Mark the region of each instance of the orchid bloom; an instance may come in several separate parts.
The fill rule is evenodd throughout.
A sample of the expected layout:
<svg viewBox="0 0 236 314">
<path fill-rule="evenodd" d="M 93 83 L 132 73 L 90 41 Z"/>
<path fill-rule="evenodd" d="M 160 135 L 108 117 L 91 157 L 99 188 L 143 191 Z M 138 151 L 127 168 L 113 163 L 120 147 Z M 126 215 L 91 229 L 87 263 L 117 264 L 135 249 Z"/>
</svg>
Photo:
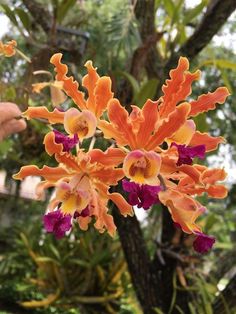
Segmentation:
<svg viewBox="0 0 236 314">
<path fill-rule="evenodd" d="M 14 55 L 15 55 L 16 52 L 15 49 L 17 45 L 16 41 L 14 40 L 10 40 L 12 41 L 9 41 L 5 44 L 4 45 L 2 41 L 0 41 L 0 55 L 4 55 L 6 57 L 10 57 Z"/>
<path fill-rule="evenodd" d="M 46 214 L 46 228 L 60 237 L 69 227 L 69 223 L 61 229 L 62 217 L 73 217 L 82 230 L 87 230 L 89 222 L 94 221 L 94 226 L 100 232 L 107 230 L 112 237 L 115 233 L 116 227 L 108 207 L 108 200 L 113 202 L 124 216 L 133 215 L 132 206 L 136 205 L 146 210 L 155 204 L 161 203 L 167 207 L 175 224 L 179 226 L 186 233 L 195 235 L 194 249 L 199 252 L 205 252 L 210 249 L 215 241 L 213 237 L 205 235 L 197 223 L 197 218 L 207 210 L 193 197 L 205 193 L 214 198 L 224 198 L 228 193 L 224 185 L 217 183 L 225 179 L 227 173 L 222 169 L 209 169 L 205 166 L 195 163 L 195 156 L 203 160 L 206 152 L 214 150 L 225 140 L 221 137 L 214 137 L 196 130 L 196 126 L 192 118 L 201 113 L 215 109 L 217 103 L 223 103 L 229 94 L 227 88 L 221 87 L 212 93 L 202 95 L 192 102 L 186 99 L 191 93 L 192 82 L 200 78 L 200 72 L 189 73 L 189 64 L 186 58 L 181 57 L 176 69 L 170 71 L 170 77 L 162 88 L 163 96 L 156 101 L 147 100 L 143 108 L 133 106 L 130 115 L 111 92 L 111 79 L 105 76 L 100 77 L 90 61 L 85 64 L 88 73 L 82 80 L 83 87 L 87 89 L 87 97 L 78 89 L 79 85 L 72 77 L 67 77 L 68 67 L 61 62 L 62 54 L 54 54 L 50 62 L 55 66 L 56 80 L 67 96 L 71 98 L 77 108 L 73 107 L 64 112 L 56 109 L 50 112 L 46 107 L 31 107 L 23 114 L 27 119 L 38 118 L 46 119 L 51 125 L 60 124 L 66 132 L 62 133 L 55 129 L 46 134 L 44 141 L 46 152 L 58 162 L 58 167 L 44 167 L 40 169 L 34 165 L 24 166 L 13 178 L 21 180 L 30 175 L 37 175 L 45 178 L 37 187 L 37 192 L 40 196 L 47 187 L 55 187 L 55 198 L 50 201 L 49 207 L 52 214 L 52 223 L 48 222 L 50 215 Z M 104 151 L 92 148 L 98 133 L 106 139 L 115 143 Z M 121 179 L 124 192 L 129 192 L 128 201 L 119 193 L 109 191 L 110 187 L 117 186 Z M 83 139 L 91 139 L 90 147 L 87 151 L 83 149 Z M 60 213 L 54 210 L 60 205 Z"/>
</svg>

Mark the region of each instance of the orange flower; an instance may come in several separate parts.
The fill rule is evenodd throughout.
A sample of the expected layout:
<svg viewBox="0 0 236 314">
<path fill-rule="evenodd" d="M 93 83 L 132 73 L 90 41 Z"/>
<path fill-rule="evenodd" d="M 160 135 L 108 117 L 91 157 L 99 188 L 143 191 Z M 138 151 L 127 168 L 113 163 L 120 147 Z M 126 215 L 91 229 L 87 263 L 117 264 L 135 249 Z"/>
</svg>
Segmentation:
<svg viewBox="0 0 236 314">
<path fill-rule="evenodd" d="M 10 41 L 5 44 L 2 43 L 2 41 L 0 41 L 0 55 L 3 55 L 7 57 L 11 57 L 11 56 L 15 55 L 16 52 L 15 49 L 17 45 L 16 41 L 14 40 L 12 40 Z"/>
</svg>

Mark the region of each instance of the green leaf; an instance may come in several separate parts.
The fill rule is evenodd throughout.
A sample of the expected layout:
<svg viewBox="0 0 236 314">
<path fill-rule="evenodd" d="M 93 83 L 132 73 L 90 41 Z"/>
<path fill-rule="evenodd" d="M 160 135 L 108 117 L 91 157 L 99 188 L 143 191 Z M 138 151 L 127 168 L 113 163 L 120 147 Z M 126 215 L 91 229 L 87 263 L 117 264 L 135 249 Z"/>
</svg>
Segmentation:
<svg viewBox="0 0 236 314">
<path fill-rule="evenodd" d="M 205 230 L 206 232 L 210 230 L 216 222 L 219 222 L 219 218 L 213 213 L 211 214 L 207 217 L 207 218 L 205 226 Z"/>
<path fill-rule="evenodd" d="M 236 71 L 236 63 L 229 61 L 225 59 L 208 59 L 210 60 L 205 60 L 205 61 L 201 63 L 199 67 L 201 67 L 207 65 L 213 65 L 219 67 L 219 68 L 228 69 L 235 71 Z"/>
<path fill-rule="evenodd" d="M 207 4 L 208 1 L 204 0 L 202 0 L 202 2 L 200 4 L 193 8 L 188 10 L 185 14 L 184 17 L 183 22 L 185 25 L 192 21 L 195 18 L 199 15 Z"/>
<path fill-rule="evenodd" d="M 57 20 L 60 24 L 66 16 L 69 10 L 75 5 L 77 1 L 75 0 L 64 0 L 58 8 L 57 11 Z"/>
<path fill-rule="evenodd" d="M 5 13 L 12 23 L 16 26 L 18 26 L 18 23 L 15 16 L 14 11 L 11 10 L 10 7 L 4 4 L 1 4 L 2 8 L 4 9 Z"/>
<path fill-rule="evenodd" d="M 176 8 L 173 1 L 171 0 L 164 0 L 163 3 L 164 6 L 167 13 L 171 19 L 173 18 Z"/>
<path fill-rule="evenodd" d="M 21 22 L 27 31 L 29 32 L 31 27 L 31 22 L 29 16 L 25 11 L 20 8 L 16 8 L 14 11 L 18 16 Z"/>
<path fill-rule="evenodd" d="M 159 81 L 156 79 L 152 79 L 150 80 L 149 80 L 142 85 L 141 88 L 134 98 L 134 103 L 139 106 L 141 106 L 145 103 L 147 99 L 152 99 L 155 97 L 157 86 Z"/>
<path fill-rule="evenodd" d="M 227 74 L 227 71 L 223 69 L 221 69 L 221 76 L 223 80 L 224 84 L 228 89 L 231 94 L 233 93 L 233 88 Z"/>
<path fill-rule="evenodd" d="M 132 75 L 125 71 L 116 71 L 115 70 L 114 75 L 121 76 L 123 76 L 130 84 L 132 86 L 133 92 L 134 95 L 138 93 L 140 89 L 139 83 L 138 82 Z"/>
</svg>

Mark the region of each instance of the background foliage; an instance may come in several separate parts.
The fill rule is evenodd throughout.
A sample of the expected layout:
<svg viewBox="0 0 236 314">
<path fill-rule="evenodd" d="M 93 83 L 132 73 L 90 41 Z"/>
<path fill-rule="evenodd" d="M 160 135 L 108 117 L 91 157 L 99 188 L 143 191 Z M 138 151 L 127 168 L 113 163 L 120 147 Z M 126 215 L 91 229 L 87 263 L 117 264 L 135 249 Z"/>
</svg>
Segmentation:
<svg viewBox="0 0 236 314">
<path fill-rule="evenodd" d="M 144 7 L 143 1 L 115 0 L 117 1 L 99 0 L 77 1 L 73 0 L 29 1 L 12 1 L 1 2 L 1 14 L 9 18 L 9 30 L 2 40 L 17 39 L 19 49 L 32 60 L 31 64 L 19 55 L 10 59 L 1 58 L 0 69 L 1 74 L 0 93 L 1 100 L 13 101 L 21 105 L 23 111 L 29 105 L 37 106 L 42 105 L 52 106 L 49 89 L 40 95 L 33 94 L 31 84 L 39 81 L 51 79 L 47 74 L 33 75 L 36 70 L 53 70 L 49 65 L 50 55 L 58 50 L 64 53 L 64 60 L 70 67 L 71 72 L 79 82 L 84 73 L 83 64 L 90 58 L 98 68 L 100 74 L 109 74 L 112 78 L 114 91 L 128 108 L 131 102 L 141 106 L 147 98 L 156 98 L 160 93 L 160 85 L 166 77 L 166 64 L 173 62 L 172 57 L 183 49 L 203 19 L 210 1 L 206 0 L 199 1 L 195 6 L 189 7 L 185 0 L 154 0 L 154 12 Z M 22 200 L 18 197 L 19 189 L 18 185 L 15 196 L 1 198 L 0 217 L 0 313 L 67 313 L 71 314 L 88 313 L 142 313 L 136 300 L 130 277 L 118 237 L 114 240 L 105 235 L 98 234 L 92 229 L 85 234 L 76 228 L 67 238 L 57 241 L 42 231 L 41 216 L 46 206 L 47 200 L 43 203 Z M 162 242 L 162 231 L 161 208 L 155 208 L 147 214 L 141 224 L 149 252 L 154 258 L 157 252 L 161 260 L 166 257 L 176 262 L 171 280 L 171 293 L 164 312 L 156 306 L 155 313 L 235 313 L 235 298 L 233 293 L 227 291 L 227 287 L 236 287 L 236 266 L 235 243 L 236 236 L 235 179 L 231 172 L 235 171 L 236 149 L 236 139 L 234 132 L 236 125 L 236 103 L 231 96 L 225 105 L 203 116 L 198 117 L 196 122 L 201 131 L 207 131 L 215 135 L 223 135 L 228 143 L 218 151 L 218 157 L 211 155 L 206 162 L 231 168 L 228 183 L 230 190 L 228 198 L 220 202 L 201 200 L 210 209 L 201 222 L 204 230 L 217 237 L 217 243 L 213 251 L 205 256 L 198 256 L 189 250 L 192 239 L 176 234 L 181 240 L 181 250 L 176 253 L 171 247 Z M 217 41 L 211 41 L 191 63 L 192 70 L 199 68 L 203 71 L 202 79 L 194 84 L 193 97 L 223 85 L 227 86 L 233 95 L 236 89 L 235 73 L 236 69 L 236 61 L 235 52 L 229 46 L 217 45 Z M 8 184 L 12 184 L 10 178 L 23 164 L 34 163 L 40 166 L 46 163 L 52 165 L 52 160 L 44 153 L 42 141 L 48 127 L 39 121 L 29 123 L 26 131 L 19 135 L 15 135 L 0 144 L 0 167 L 7 171 Z M 235 13 L 219 32 L 220 39 L 236 30 Z M 179 296 L 184 290 L 190 297 L 184 301 L 188 307 L 188 312 L 183 309 Z M 219 296 L 219 289 L 227 292 Z"/>
</svg>

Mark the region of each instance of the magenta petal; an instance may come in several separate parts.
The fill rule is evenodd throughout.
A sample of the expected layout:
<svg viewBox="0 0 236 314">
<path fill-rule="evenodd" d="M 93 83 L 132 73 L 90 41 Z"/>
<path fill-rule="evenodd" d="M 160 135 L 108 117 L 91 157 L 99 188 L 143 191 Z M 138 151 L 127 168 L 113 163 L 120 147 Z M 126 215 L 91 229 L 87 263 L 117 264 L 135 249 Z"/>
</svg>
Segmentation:
<svg viewBox="0 0 236 314">
<path fill-rule="evenodd" d="M 203 233 L 197 233 L 197 238 L 194 240 L 193 245 L 195 251 L 199 253 L 205 253 L 210 250 L 215 242 L 215 238 L 213 236 L 209 236 Z"/>
<path fill-rule="evenodd" d="M 179 156 L 178 160 L 176 164 L 179 166 L 183 164 L 187 164 L 191 165 L 192 164 L 192 160 L 194 157 L 198 157 L 202 159 L 205 157 L 205 152 L 206 148 L 205 145 L 200 145 L 192 147 L 189 147 L 185 145 L 180 145 L 173 142 L 171 145 L 171 147 L 173 146 L 177 147 Z"/>
<path fill-rule="evenodd" d="M 80 213 L 76 211 L 74 214 L 73 218 L 75 219 L 81 216 L 83 217 L 87 217 L 90 216 L 90 211 L 88 206 L 82 210 L 81 213 Z"/>
<path fill-rule="evenodd" d="M 149 209 L 152 205 L 159 203 L 158 193 L 162 190 L 160 186 L 140 185 L 133 182 L 130 182 L 126 180 L 122 180 L 122 186 L 124 190 L 124 191 L 129 192 L 128 200 L 129 204 L 133 206 L 137 205 L 140 208 L 144 208 L 145 210 Z"/>
<path fill-rule="evenodd" d="M 59 210 L 57 210 L 44 215 L 43 220 L 44 226 L 46 231 L 50 233 L 53 233 L 57 239 L 58 239 L 62 238 L 65 234 L 65 232 L 70 230 L 72 226 L 71 221 L 71 215 L 63 215 L 61 211 Z"/>
<path fill-rule="evenodd" d="M 79 141 L 78 136 L 76 133 L 73 138 L 71 138 L 62 133 L 57 130 L 54 129 L 53 131 L 55 135 L 55 142 L 58 144 L 63 144 L 63 150 L 64 152 L 68 152 L 73 148 L 74 148 Z"/>
<path fill-rule="evenodd" d="M 122 187 L 124 191 L 129 192 L 136 192 L 138 191 L 139 185 L 133 182 L 130 182 L 124 179 L 123 181 L 122 179 Z"/>
</svg>

